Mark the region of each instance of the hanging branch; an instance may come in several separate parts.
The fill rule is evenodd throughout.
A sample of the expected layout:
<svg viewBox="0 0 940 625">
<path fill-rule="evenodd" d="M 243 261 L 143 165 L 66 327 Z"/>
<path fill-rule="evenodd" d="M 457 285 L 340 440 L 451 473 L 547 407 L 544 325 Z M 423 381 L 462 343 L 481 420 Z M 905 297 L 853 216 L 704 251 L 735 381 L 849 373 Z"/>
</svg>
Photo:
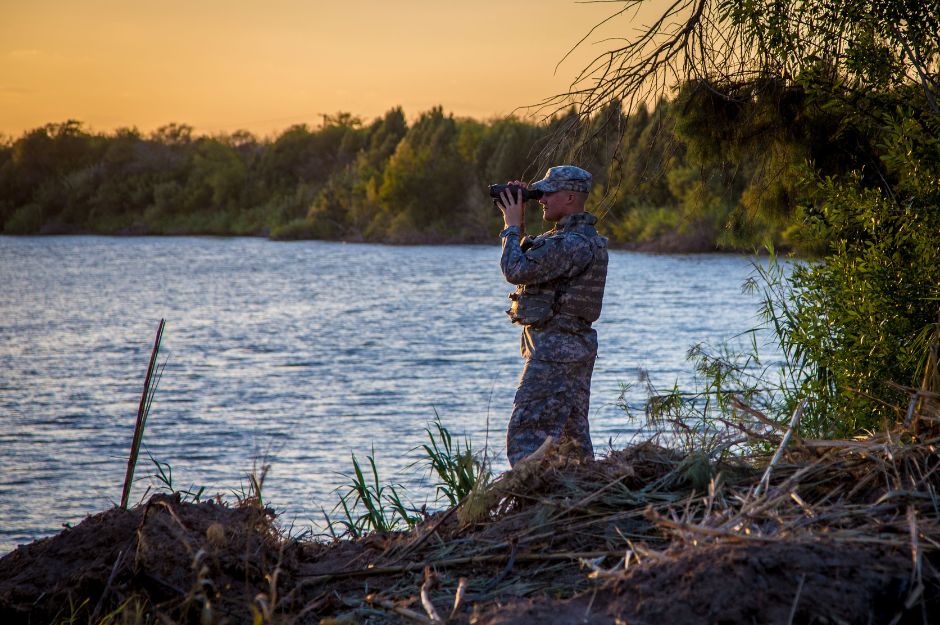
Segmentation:
<svg viewBox="0 0 940 625">
<path fill-rule="evenodd" d="M 857 66 L 859 57 L 876 64 L 882 51 L 903 69 L 897 80 L 920 85 L 931 111 L 938 114 L 937 95 L 940 37 L 937 33 L 938 14 L 936 3 L 915 4 L 866 0 L 838 0 L 821 4 L 796 0 L 673 0 L 652 22 L 630 38 L 606 38 L 598 43 L 625 42 L 594 57 L 575 77 L 566 91 L 528 107 L 538 116 L 548 120 L 573 107 L 577 118 L 560 125 L 540 156 L 542 160 L 563 144 L 576 155 L 590 143 L 590 124 L 583 123 L 601 114 L 609 103 L 617 102 L 628 115 L 638 106 L 652 102 L 680 84 L 694 81 L 728 99 L 752 97 L 762 84 L 777 81 L 789 83 L 809 69 L 822 72 L 846 89 L 868 90 L 867 66 Z M 630 13 L 635 14 L 647 0 L 622 0 L 616 10 L 592 27 L 559 61 L 559 65 L 601 29 Z"/>
</svg>

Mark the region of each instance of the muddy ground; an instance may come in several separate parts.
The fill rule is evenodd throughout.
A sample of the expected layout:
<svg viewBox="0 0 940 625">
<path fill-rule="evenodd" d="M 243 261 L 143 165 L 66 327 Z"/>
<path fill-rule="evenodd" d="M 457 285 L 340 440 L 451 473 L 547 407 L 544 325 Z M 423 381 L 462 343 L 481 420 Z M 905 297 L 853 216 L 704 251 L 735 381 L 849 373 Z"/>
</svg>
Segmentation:
<svg viewBox="0 0 940 625">
<path fill-rule="evenodd" d="M 837 464 L 846 475 L 798 487 L 792 477 L 811 473 L 783 470 L 765 498 L 749 502 L 733 484 L 752 482 L 760 475 L 746 466 L 713 466 L 710 491 L 702 492 L 686 458 L 651 446 L 618 452 L 596 463 L 548 459 L 526 471 L 504 477 L 491 487 L 484 514 L 475 520 L 451 511 L 433 515 L 411 531 L 323 543 L 292 539 L 279 531 L 273 511 L 253 504 L 183 503 L 177 495 L 157 495 L 131 511 L 117 508 L 92 516 L 55 536 L 22 546 L 0 560 L 0 623 L 6 625 L 58 623 L 358 623 L 591 624 L 940 623 L 940 591 L 936 569 L 936 514 L 915 488 L 886 500 L 877 478 L 864 493 L 857 475 L 871 458 Z M 916 458 L 931 476 L 937 465 L 936 454 L 931 449 Z M 422 604 L 423 588 L 431 610 Z M 818 475 L 833 474 L 828 465 Z"/>
</svg>

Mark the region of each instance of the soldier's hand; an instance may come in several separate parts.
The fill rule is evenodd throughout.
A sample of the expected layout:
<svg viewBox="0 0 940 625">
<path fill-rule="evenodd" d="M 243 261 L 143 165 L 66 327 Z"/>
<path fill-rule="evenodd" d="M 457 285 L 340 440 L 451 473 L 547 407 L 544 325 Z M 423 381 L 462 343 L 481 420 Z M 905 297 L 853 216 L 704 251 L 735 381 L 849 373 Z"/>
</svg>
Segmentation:
<svg viewBox="0 0 940 625">
<path fill-rule="evenodd" d="M 503 214 L 505 226 L 521 226 L 524 222 L 524 206 L 525 202 L 521 192 L 512 195 L 507 188 L 501 195 L 499 207 Z M 507 184 L 516 185 L 526 189 L 527 184 L 521 181 L 515 180 Z"/>
</svg>

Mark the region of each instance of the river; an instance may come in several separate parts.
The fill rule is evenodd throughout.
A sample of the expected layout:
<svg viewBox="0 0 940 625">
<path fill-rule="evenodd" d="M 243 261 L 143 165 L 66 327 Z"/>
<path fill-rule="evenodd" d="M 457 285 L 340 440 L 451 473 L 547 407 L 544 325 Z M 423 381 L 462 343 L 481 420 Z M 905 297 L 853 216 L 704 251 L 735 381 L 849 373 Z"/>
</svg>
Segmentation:
<svg viewBox="0 0 940 625">
<path fill-rule="evenodd" d="M 161 486 L 151 457 L 171 467 L 174 487 L 231 497 L 249 485 L 245 475 L 256 465 L 271 464 L 263 493 L 287 528 L 323 528 L 322 509 L 331 510 L 351 468 L 350 454 L 362 459 L 374 451 L 382 479 L 403 484 L 414 503 L 434 506 L 425 466 L 414 466 L 427 423 L 437 414 L 454 435 L 470 437 L 476 449 L 487 448 L 496 470 L 505 470 L 504 433 L 520 368 L 519 333 L 503 313 L 510 288 L 498 271 L 498 246 L 392 246 L 322 242 L 276 242 L 252 238 L 0 237 L 0 555 L 27 541 L 49 535 L 119 501 L 141 388 L 159 319 L 167 319 L 160 362 L 165 364 L 147 425 L 132 501 Z M 632 385 L 624 398 L 641 416 L 646 378 L 659 389 L 693 382 L 687 351 L 695 342 L 718 344 L 755 325 L 756 299 L 740 290 L 753 261 L 734 255 L 656 255 L 613 251 L 603 314 L 596 326 L 601 347 L 592 387 L 592 437 L 597 451 L 626 444 L 642 424 L 617 406 L 622 384 Z"/>
</svg>

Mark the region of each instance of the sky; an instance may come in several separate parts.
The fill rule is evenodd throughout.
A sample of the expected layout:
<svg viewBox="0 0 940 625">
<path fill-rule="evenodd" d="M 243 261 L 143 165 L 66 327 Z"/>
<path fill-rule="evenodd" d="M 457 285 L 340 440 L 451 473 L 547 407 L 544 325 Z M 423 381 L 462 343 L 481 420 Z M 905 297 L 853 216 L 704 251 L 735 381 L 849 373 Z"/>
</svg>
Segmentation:
<svg viewBox="0 0 940 625">
<path fill-rule="evenodd" d="M 621 3 L 565 0 L 349 0 L 340 3 L 317 0 L 0 0 L 0 134 L 13 138 L 46 123 L 77 119 L 94 131 L 108 132 L 121 127 L 136 127 L 145 132 L 171 122 L 190 124 L 200 133 L 215 134 L 244 129 L 265 137 L 298 123 L 318 126 L 324 116 L 347 111 L 368 121 L 399 105 L 410 119 L 436 105 L 457 116 L 492 119 L 565 91 L 575 76 L 589 61 L 615 43 L 608 38 L 628 36 L 649 19 L 652 9 L 624 14 L 594 33 L 563 63 L 564 55 L 599 22 L 621 8 Z"/>
</svg>

